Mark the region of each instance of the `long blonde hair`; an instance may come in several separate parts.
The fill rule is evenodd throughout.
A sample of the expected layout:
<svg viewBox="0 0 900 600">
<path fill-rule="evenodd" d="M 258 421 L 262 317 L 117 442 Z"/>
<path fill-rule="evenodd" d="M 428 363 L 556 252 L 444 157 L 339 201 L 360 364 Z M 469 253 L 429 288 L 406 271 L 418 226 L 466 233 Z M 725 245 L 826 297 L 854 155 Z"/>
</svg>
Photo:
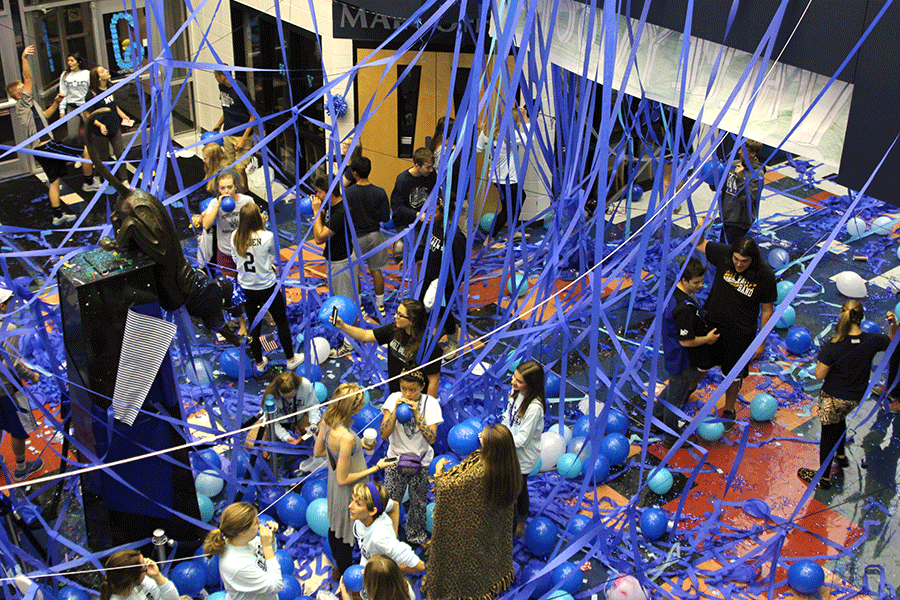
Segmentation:
<svg viewBox="0 0 900 600">
<path fill-rule="evenodd" d="M 346 382 L 339 385 L 332 396 L 332 400 L 325 412 L 322 418 L 331 429 L 337 425 L 343 425 L 347 427 L 351 425 L 353 415 L 361 409 L 365 402 L 365 398 L 361 387 L 354 383 Z"/>
<path fill-rule="evenodd" d="M 211 530 L 205 539 L 203 547 L 207 555 L 215 555 L 220 556 L 224 551 L 226 538 L 234 538 L 254 525 L 258 512 L 253 506 L 245 502 L 235 502 L 225 508 L 220 519 L 220 524 L 219 528 Z"/>
<path fill-rule="evenodd" d="M 843 341 L 848 336 L 852 325 L 860 325 L 864 317 L 864 309 L 861 303 L 855 299 L 849 299 L 842 305 L 840 317 L 837 326 L 837 334 L 830 340 L 834 343 Z"/>
<path fill-rule="evenodd" d="M 205 178 L 209 180 L 206 185 L 206 191 L 211 194 L 217 194 L 216 180 L 216 176 L 226 162 L 226 158 L 223 147 L 216 143 L 210 143 L 203 146 L 204 168 L 204 172 Z"/>
<path fill-rule="evenodd" d="M 265 228 L 259 207 L 253 202 L 248 202 L 241 208 L 238 226 L 234 234 L 234 247 L 238 255 L 245 258 L 247 257 L 247 249 L 250 245 L 253 235 L 257 232 L 264 230 Z"/>
</svg>

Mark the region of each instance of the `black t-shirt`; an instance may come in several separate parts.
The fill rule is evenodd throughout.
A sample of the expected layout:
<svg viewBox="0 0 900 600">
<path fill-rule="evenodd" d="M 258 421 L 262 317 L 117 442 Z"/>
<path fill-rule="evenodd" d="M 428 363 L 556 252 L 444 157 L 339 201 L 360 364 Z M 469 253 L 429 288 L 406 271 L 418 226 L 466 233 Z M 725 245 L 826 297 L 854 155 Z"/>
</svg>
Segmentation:
<svg viewBox="0 0 900 600">
<path fill-rule="evenodd" d="M 326 242 L 325 255 L 330 262 L 345 260 L 349 257 L 348 246 L 348 226 L 345 209 L 345 205 L 343 201 L 330 205 L 328 214 L 325 220 L 325 226 L 334 233 Z"/>
<path fill-rule="evenodd" d="M 848 336 L 840 342 L 826 342 L 822 347 L 817 357 L 818 361 L 829 367 L 821 390 L 832 396 L 845 400 L 859 402 L 869 382 L 869 377 L 873 360 L 876 353 L 887 349 L 891 339 L 885 334 L 864 332 L 856 336 Z"/>
<path fill-rule="evenodd" d="M 755 271 L 752 265 L 742 273 L 737 273 L 733 266 L 731 245 L 707 242 L 705 255 L 716 271 L 712 287 L 706 303 L 707 317 L 710 324 L 753 332 L 757 331 L 760 308 L 761 304 L 774 304 L 777 300 L 776 278 L 770 267 L 764 263 L 757 265 Z"/>
<path fill-rule="evenodd" d="M 677 330 L 679 341 L 689 341 L 707 334 L 710 330 L 705 321 L 697 301 L 690 295 L 676 287 L 673 296 L 675 303 L 673 311 L 673 317 Z M 690 367 L 705 369 L 710 368 L 711 362 L 709 351 L 709 345 L 705 344 L 697 347 L 686 348 L 689 358 Z"/>
<path fill-rule="evenodd" d="M 249 109 L 240 98 L 237 92 L 234 88 L 223 84 L 219 84 L 220 100 L 224 117 L 224 130 L 228 130 L 238 126 L 247 124 L 251 116 Z M 249 93 L 246 87 L 240 81 L 234 82 L 240 89 L 246 98 L 250 99 Z"/>
<path fill-rule="evenodd" d="M 390 206 L 388 197 L 384 189 L 372 184 L 362 185 L 356 184 L 345 188 L 344 197 L 347 204 L 357 237 L 359 237 L 380 230 L 380 223 L 390 219 Z"/>
<path fill-rule="evenodd" d="M 408 351 L 400 342 L 394 339 L 396 324 L 389 324 L 373 330 L 374 337 L 380 345 L 387 345 L 387 363 L 389 382 L 389 389 L 392 393 L 400 391 L 399 376 L 402 372 L 418 364 L 415 356 L 408 356 Z M 427 379 L 430 375 L 439 374 L 441 367 L 440 359 L 442 355 L 440 347 L 436 344 L 427 362 L 432 363 L 422 369 Z"/>
<path fill-rule="evenodd" d="M 110 94 L 93 107 L 91 112 L 104 107 L 110 108 L 110 112 L 102 115 L 97 116 L 96 121 L 103 124 L 107 129 L 107 137 L 112 137 L 120 130 L 121 118 L 118 113 L 117 106 L 114 98 L 114 94 Z M 85 97 L 85 103 L 89 102 L 99 94 L 95 94 L 93 90 L 89 90 Z"/>
<path fill-rule="evenodd" d="M 404 229 L 415 221 L 418 213 L 436 184 L 436 174 L 433 170 L 427 175 L 423 177 L 418 177 L 411 175 L 407 169 L 397 176 L 391 196 L 391 205 L 394 223 L 398 230 Z"/>
<path fill-rule="evenodd" d="M 428 259 L 424 267 L 422 278 L 423 286 L 418 300 L 423 300 L 431 281 L 439 278 L 442 264 L 444 260 L 446 244 L 446 237 L 443 228 L 443 222 L 437 222 L 430 236 L 423 236 L 423 245 L 417 249 L 416 256 L 417 261 L 423 260 L 425 253 L 425 242 L 427 241 L 429 248 Z M 451 257 L 452 263 L 448 271 L 444 291 L 444 300 L 448 302 L 456 289 L 455 280 L 458 275 L 464 268 L 466 256 L 466 238 L 458 228 L 450 224 L 449 228 L 455 233 L 451 243 Z M 440 306 L 440 302 L 436 300 L 436 305 Z"/>
</svg>

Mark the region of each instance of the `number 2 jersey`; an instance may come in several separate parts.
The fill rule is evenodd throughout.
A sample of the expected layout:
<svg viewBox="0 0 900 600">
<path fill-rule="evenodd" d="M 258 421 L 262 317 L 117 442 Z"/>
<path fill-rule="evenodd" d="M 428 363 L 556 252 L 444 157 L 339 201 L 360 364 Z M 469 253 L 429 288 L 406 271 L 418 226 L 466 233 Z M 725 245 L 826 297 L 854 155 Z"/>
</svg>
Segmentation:
<svg viewBox="0 0 900 600">
<path fill-rule="evenodd" d="M 262 290 L 270 288 L 276 284 L 276 273 L 273 266 L 274 252 L 274 237 L 271 231 L 265 230 L 253 232 L 245 256 L 239 256 L 234 243 L 234 233 L 231 234 L 231 252 L 232 258 L 237 266 L 238 274 L 237 279 L 242 288 L 253 290 Z"/>
</svg>

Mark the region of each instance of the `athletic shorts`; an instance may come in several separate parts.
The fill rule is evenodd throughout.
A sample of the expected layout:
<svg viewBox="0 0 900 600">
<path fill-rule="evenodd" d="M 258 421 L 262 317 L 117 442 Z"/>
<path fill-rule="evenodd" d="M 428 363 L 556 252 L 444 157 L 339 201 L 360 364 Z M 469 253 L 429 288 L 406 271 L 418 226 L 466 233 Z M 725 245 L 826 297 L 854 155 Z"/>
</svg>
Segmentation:
<svg viewBox="0 0 900 600">
<path fill-rule="evenodd" d="M 710 322 L 709 328 L 717 328 L 720 335 L 719 339 L 709 347 L 712 365 L 721 367 L 722 374 L 726 375 L 732 370 L 746 350 L 753 344 L 757 331 L 751 330 L 732 328 Z M 749 360 L 737 376 L 741 379 L 747 377 L 749 370 Z"/>
<path fill-rule="evenodd" d="M 84 151 L 83 146 L 79 146 L 77 140 L 66 139 L 62 142 L 50 141 L 34 149 L 40 151 L 70 156 L 76 159 L 80 159 Z M 66 165 L 69 161 L 39 156 L 35 156 L 35 158 L 44 171 L 49 183 L 51 183 L 61 178 L 66 172 Z"/>
<path fill-rule="evenodd" d="M 370 271 L 377 271 L 387 267 L 389 260 L 388 252 L 386 246 L 380 250 L 371 254 L 371 252 L 384 243 L 386 237 L 379 231 L 375 231 L 358 238 L 358 243 L 360 247 L 360 251 L 363 256 L 369 255 L 365 260 L 367 266 Z M 354 251 L 352 259 L 355 262 L 357 258 Z"/>
<path fill-rule="evenodd" d="M 21 440 L 27 439 L 31 433 L 37 429 L 37 424 L 27 400 L 20 392 L 15 392 L 15 400 L 6 395 L 0 395 L 0 429 L 6 431 L 14 438 Z"/>
</svg>

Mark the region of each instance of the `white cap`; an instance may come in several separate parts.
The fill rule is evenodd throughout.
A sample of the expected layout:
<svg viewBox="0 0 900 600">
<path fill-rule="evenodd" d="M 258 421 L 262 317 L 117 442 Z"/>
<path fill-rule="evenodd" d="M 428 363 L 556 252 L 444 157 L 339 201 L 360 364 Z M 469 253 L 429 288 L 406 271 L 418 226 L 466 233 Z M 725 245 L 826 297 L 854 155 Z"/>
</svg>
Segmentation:
<svg viewBox="0 0 900 600">
<path fill-rule="evenodd" d="M 0 287 L 0 304 L 7 302 L 12 296 L 12 292 L 4 287 Z"/>
</svg>

